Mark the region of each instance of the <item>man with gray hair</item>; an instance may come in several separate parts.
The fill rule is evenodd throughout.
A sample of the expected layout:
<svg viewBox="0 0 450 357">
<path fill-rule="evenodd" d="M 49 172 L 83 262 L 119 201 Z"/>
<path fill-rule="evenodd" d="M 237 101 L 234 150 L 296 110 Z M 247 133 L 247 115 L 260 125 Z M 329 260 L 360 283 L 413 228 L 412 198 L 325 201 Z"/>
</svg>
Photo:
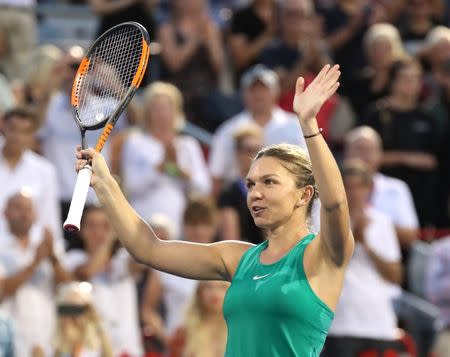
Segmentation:
<svg viewBox="0 0 450 357">
<path fill-rule="evenodd" d="M 387 215 L 392 219 L 401 246 L 407 249 L 418 237 L 418 230 L 419 224 L 411 192 L 406 183 L 398 179 L 387 176 L 379 172 L 383 150 L 381 138 L 375 130 L 368 126 L 361 126 L 349 131 L 345 139 L 345 146 L 344 150 L 346 158 L 354 158 L 359 159 L 366 163 L 373 176 L 373 188 L 370 199 L 373 207 Z"/>
<path fill-rule="evenodd" d="M 277 102 L 280 89 L 278 77 L 275 72 L 262 65 L 256 65 L 246 72 L 241 79 L 241 86 L 245 107 L 244 111 L 229 119 L 218 128 L 213 138 L 209 159 L 210 171 L 213 177 L 213 191 L 216 197 L 224 184 L 238 178 L 239 172 L 235 158 L 233 135 L 236 129 L 244 123 L 254 122 L 264 129 L 264 145 L 283 143 L 296 144 L 306 150 L 306 145 L 298 121 L 294 115 L 285 111 L 278 107 Z"/>
</svg>

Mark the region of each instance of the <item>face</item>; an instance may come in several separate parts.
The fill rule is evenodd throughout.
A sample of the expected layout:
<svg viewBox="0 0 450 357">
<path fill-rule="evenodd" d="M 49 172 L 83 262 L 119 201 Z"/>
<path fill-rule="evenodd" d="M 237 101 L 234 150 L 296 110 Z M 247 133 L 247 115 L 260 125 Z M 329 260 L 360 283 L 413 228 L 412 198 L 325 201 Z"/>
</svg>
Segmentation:
<svg viewBox="0 0 450 357">
<path fill-rule="evenodd" d="M 190 242 L 200 243 L 207 244 L 212 242 L 216 233 L 216 229 L 214 225 L 207 223 L 190 223 L 184 225 L 184 235 L 186 240 Z"/>
<path fill-rule="evenodd" d="M 200 303 L 206 313 L 222 315 L 222 311 L 223 303 L 226 292 L 229 286 L 229 283 L 221 281 L 209 281 L 207 282 L 201 282 L 199 294 Z"/>
<path fill-rule="evenodd" d="M 358 159 L 363 161 L 369 168 L 372 172 L 376 172 L 378 169 L 380 164 L 382 153 L 381 149 L 373 139 L 366 137 L 360 137 L 354 141 L 346 147 L 346 157 L 350 159 Z"/>
<path fill-rule="evenodd" d="M 73 84 L 73 81 L 78 68 L 82 58 L 77 58 L 70 55 L 66 55 L 61 61 L 61 62 L 56 65 L 57 69 L 54 73 L 59 73 L 63 89 L 68 93 L 71 93 Z"/>
<path fill-rule="evenodd" d="M 5 216 L 8 223 L 9 228 L 12 233 L 20 237 L 26 236 L 31 228 L 33 224 L 35 219 L 35 215 L 33 207 L 33 203 L 31 198 L 21 195 L 17 195 L 12 198 L 8 201 L 5 211 Z"/>
<path fill-rule="evenodd" d="M 281 11 L 281 24 L 283 33 L 287 33 L 300 36 L 302 35 L 306 35 L 311 32 L 312 28 L 312 15 L 310 7 L 306 0 L 288 0 L 283 3 Z"/>
<path fill-rule="evenodd" d="M 263 143 L 261 137 L 253 136 L 247 136 L 242 139 L 238 148 L 237 149 L 237 158 L 239 167 L 242 175 L 246 175 L 250 168 L 252 160 L 258 152 L 262 147 Z"/>
<path fill-rule="evenodd" d="M 283 167 L 279 160 L 271 157 L 262 157 L 253 162 L 247 176 L 247 186 L 248 190 L 247 199 L 247 205 L 257 226 L 261 228 L 270 229 L 276 228 L 289 220 L 294 213 L 295 207 L 302 196 L 302 189 L 298 189 L 295 184 L 295 177 L 287 169 Z"/>
<path fill-rule="evenodd" d="M 101 210 L 95 210 L 88 212 L 87 216 L 83 219 L 83 223 L 81 227 L 81 235 L 87 247 L 88 251 L 92 251 L 99 248 L 110 238 L 113 233 L 112 227 L 105 213 Z"/>
<path fill-rule="evenodd" d="M 432 15 L 432 10 L 430 2 L 430 0 L 410 0 L 409 3 L 408 11 L 410 15 L 417 17 L 428 17 Z"/>
<path fill-rule="evenodd" d="M 358 212 L 366 207 L 370 195 L 371 189 L 370 185 L 367 185 L 361 177 L 357 175 L 348 175 L 343 178 L 344 182 L 345 189 L 347 196 L 350 212 Z"/>
<path fill-rule="evenodd" d="M 368 53 L 369 61 L 373 67 L 378 68 L 382 68 L 387 69 L 391 65 L 393 58 L 392 50 L 392 46 L 389 40 L 385 38 L 379 38 L 372 42 L 368 49 Z"/>
<path fill-rule="evenodd" d="M 33 136 L 35 132 L 34 123 L 30 120 L 25 118 L 17 117 L 12 117 L 3 123 L 3 130 L 4 136 L 6 140 L 5 146 L 7 146 L 8 150 L 16 154 L 20 154 L 25 150 L 31 147 L 33 140 Z"/>
<path fill-rule="evenodd" d="M 176 114 L 175 110 L 169 97 L 165 95 L 156 95 L 147 103 L 146 108 L 147 116 L 146 114 L 146 119 L 152 128 L 162 129 L 170 131 L 173 131 L 175 126 Z"/>
<path fill-rule="evenodd" d="M 277 97 L 276 93 L 261 82 L 257 81 L 244 90 L 244 99 L 246 107 L 250 112 L 255 114 L 264 113 L 270 112 L 276 103 Z"/>
<path fill-rule="evenodd" d="M 420 68 L 416 65 L 411 64 L 405 67 L 398 71 L 397 76 L 394 80 L 392 87 L 392 94 L 405 98 L 418 99 L 420 92 L 422 88 L 422 72 Z"/>
</svg>

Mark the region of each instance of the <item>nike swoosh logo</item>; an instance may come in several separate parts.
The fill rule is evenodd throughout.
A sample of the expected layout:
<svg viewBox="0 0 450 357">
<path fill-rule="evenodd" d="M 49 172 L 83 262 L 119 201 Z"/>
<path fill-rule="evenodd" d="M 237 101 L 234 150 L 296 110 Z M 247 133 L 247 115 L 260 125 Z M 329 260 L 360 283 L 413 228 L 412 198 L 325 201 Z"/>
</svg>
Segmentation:
<svg viewBox="0 0 450 357">
<path fill-rule="evenodd" d="M 270 273 L 268 274 L 267 274 L 259 276 L 257 275 L 253 277 L 253 280 L 258 280 L 266 277 L 272 274 Z"/>
</svg>

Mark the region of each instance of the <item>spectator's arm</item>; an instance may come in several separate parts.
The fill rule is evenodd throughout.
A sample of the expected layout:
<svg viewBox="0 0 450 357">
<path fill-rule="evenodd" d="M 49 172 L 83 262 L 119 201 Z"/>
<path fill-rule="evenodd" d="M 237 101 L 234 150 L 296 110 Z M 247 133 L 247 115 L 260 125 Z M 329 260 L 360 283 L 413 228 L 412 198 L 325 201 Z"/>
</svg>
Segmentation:
<svg viewBox="0 0 450 357">
<path fill-rule="evenodd" d="M 212 21 L 207 23 L 206 45 L 211 63 L 216 73 L 220 74 L 223 69 L 224 65 L 224 60 L 225 56 L 220 32 Z"/>
<path fill-rule="evenodd" d="M 254 60 L 269 43 L 273 37 L 272 32 L 266 31 L 254 40 L 250 42 L 246 38 L 244 34 L 238 33 L 230 35 L 229 40 L 229 47 L 232 60 L 236 69 L 240 70 L 244 68 Z"/>
<path fill-rule="evenodd" d="M 141 319 L 144 324 L 145 333 L 154 336 L 164 344 L 168 344 L 168 337 L 165 330 L 163 320 L 158 310 L 162 298 L 163 288 L 157 271 L 151 269 L 147 280 L 141 307 Z"/>
<path fill-rule="evenodd" d="M 57 256 L 53 255 L 50 258 L 50 262 L 51 262 L 54 274 L 55 285 L 56 284 L 69 282 L 73 280 L 73 278 L 72 274 L 65 269 L 61 264 L 60 261 Z"/>
<path fill-rule="evenodd" d="M 384 151 L 382 158 L 382 166 L 387 166 L 404 165 L 413 168 L 421 170 L 434 170 L 437 166 L 437 162 L 436 158 L 433 154 L 421 152 L 395 151 Z"/>
<path fill-rule="evenodd" d="M 220 232 L 222 240 L 240 240 L 241 238 L 240 227 L 239 222 L 239 218 L 238 214 L 234 208 L 230 207 L 224 207 L 219 211 L 220 219 Z"/>
<path fill-rule="evenodd" d="M 74 270 L 73 274 L 76 279 L 80 281 L 90 280 L 94 276 L 103 271 L 110 260 L 111 254 L 112 245 L 114 241 L 111 239 L 109 239 L 96 251 L 94 255 L 88 258 L 87 262 L 79 266 Z"/>
<path fill-rule="evenodd" d="M 409 248 L 413 242 L 417 240 L 419 236 L 419 232 L 418 229 L 413 228 L 403 227 L 396 225 L 395 228 L 396 233 L 399 240 L 399 242 L 402 247 Z"/>
<path fill-rule="evenodd" d="M 394 284 L 400 285 L 403 280 L 403 268 L 401 262 L 390 262 L 385 260 L 377 255 L 369 246 L 365 245 L 366 250 L 370 258 L 376 267 L 378 271 L 384 279 Z"/>
<path fill-rule="evenodd" d="M 186 40 L 183 44 L 177 44 L 175 38 L 174 30 L 171 24 L 166 24 L 161 26 L 159 33 L 159 41 L 161 45 L 161 57 L 165 64 L 171 72 L 176 72 L 180 71 L 183 67 L 191 58 L 198 47 L 199 43 L 197 39 L 191 37 Z"/>
<path fill-rule="evenodd" d="M 19 272 L 13 275 L 6 277 L 4 277 L 0 283 L 2 287 L 1 290 L 1 300 L 9 297 L 15 294 L 17 290 L 31 278 L 40 263 L 39 259 L 35 258 L 32 263 Z"/>
</svg>

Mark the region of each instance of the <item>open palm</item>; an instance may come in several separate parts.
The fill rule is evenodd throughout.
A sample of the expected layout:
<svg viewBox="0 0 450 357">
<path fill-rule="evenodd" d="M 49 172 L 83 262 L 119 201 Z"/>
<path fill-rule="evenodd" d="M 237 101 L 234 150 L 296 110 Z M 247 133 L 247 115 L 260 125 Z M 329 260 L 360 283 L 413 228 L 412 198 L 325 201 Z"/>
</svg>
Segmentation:
<svg viewBox="0 0 450 357">
<path fill-rule="evenodd" d="M 320 72 L 309 85 L 305 90 L 305 81 L 302 76 L 297 79 L 295 95 L 293 103 L 293 108 L 299 117 L 300 120 L 304 122 L 309 120 L 315 118 L 324 102 L 334 94 L 339 86 L 338 80 L 340 76 L 339 65 L 335 65 L 332 67 L 329 65 L 325 65 Z"/>
</svg>

